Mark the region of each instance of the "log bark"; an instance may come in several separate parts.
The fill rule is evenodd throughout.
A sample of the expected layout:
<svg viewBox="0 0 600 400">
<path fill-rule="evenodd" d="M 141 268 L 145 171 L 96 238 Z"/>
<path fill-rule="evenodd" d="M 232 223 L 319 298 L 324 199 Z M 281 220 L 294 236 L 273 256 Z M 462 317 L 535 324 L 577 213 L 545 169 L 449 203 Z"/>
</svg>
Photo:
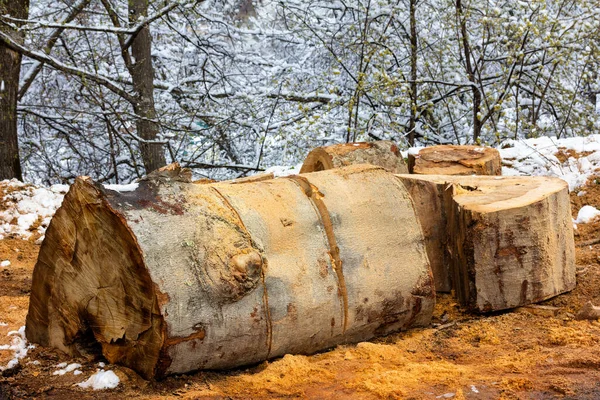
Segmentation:
<svg viewBox="0 0 600 400">
<path fill-rule="evenodd" d="M 409 173 L 413 174 L 436 175 L 501 175 L 502 162 L 498 150 L 489 147 L 471 146 L 439 145 L 421 149 L 417 154 L 408 154 L 408 165 Z"/>
<path fill-rule="evenodd" d="M 507 177 L 398 175 L 414 198 L 428 192 L 428 197 L 422 197 L 422 203 L 415 202 L 417 212 L 424 229 L 430 260 L 444 260 L 444 265 L 433 263 L 434 281 L 442 281 L 445 286 L 451 281 L 460 303 L 473 311 L 486 312 L 502 310 L 539 302 L 562 293 L 572 290 L 576 285 L 574 238 L 567 182 L 557 178 L 541 177 Z M 430 246 L 438 241 L 445 246 Z M 427 204 L 431 199 L 432 207 Z"/>
<path fill-rule="evenodd" d="M 407 167 L 397 146 L 392 141 L 378 141 L 374 142 L 366 142 L 341 144 L 323 147 L 319 147 L 311 151 L 304 162 L 300 172 L 305 173 L 320 171 L 352 165 L 359 164 L 370 164 L 380 166 L 391 172 L 400 174 L 407 173 Z"/>
<path fill-rule="evenodd" d="M 98 347 L 110 362 L 123 364 L 149 378 L 201 369 L 220 369 L 252 364 L 288 353 L 312 353 L 343 343 L 355 342 L 430 322 L 435 296 L 431 273 L 419 224 L 406 189 L 394 175 L 374 166 L 356 166 L 324 172 L 242 184 L 221 183 L 197 185 L 189 182 L 191 176 L 174 167 L 151 175 L 133 192 L 118 193 L 108 190 L 86 178 L 77 178 L 48 228 L 34 272 L 26 333 L 29 341 L 58 348 L 73 356 L 87 353 Z"/>
</svg>

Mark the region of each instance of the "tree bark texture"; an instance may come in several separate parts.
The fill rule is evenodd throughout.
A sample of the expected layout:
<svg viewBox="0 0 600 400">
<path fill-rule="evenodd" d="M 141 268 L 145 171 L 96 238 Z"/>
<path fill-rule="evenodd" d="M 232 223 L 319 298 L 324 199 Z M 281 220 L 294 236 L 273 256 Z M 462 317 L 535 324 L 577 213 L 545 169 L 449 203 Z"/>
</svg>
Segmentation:
<svg viewBox="0 0 600 400">
<path fill-rule="evenodd" d="M 407 167 L 397 146 L 392 141 L 377 141 L 375 142 L 367 142 L 340 144 L 323 147 L 319 147 L 313 150 L 307 155 L 300 172 L 305 173 L 320 171 L 357 164 L 370 164 L 380 166 L 391 172 L 400 174 L 407 173 Z"/>
<path fill-rule="evenodd" d="M 131 45 L 132 64 L 130 69 L 133 85 L 137 100 L 133 105 L 136 118 L 136 128 L 138 136 L 146 141 L 157 141 L 160 130 L 157 119 L 154 101 L 154 73 L 151 55 L 151 39 L 150 28 L 147 24 L 137 34 Z M 139 142 L 140 149 L 145 169 L 149 173 L 166 165 L 164 144 L 159 143 Z M 130 26 L 135 26 L 140 18 L 146 18 L 148 14 L 148 0 L 129 0 L 129 16 Z"/>
<path fill-rule="evenodd" d="M 502 162 L 498 150 L 492 148 L 476 146 L 439 145 L 423 148 L 416 154 L 409 154 L 408 159 L 408 169 L 411 174 L 442 175 L 501 175 Z"/>
<path fill-rule="evenodd" d="M 288 353 L 312 353 L 343 343 L 358 342 L 399 330 L 429 324 L 435 299 L 432 276 L 419 223 L 405 187 L 394 175 L 374 166 L 355 166 L 271 180 L 243 183 L 192 184 L 186 171 L 171 166 L 147 177 L 134 192 L 119 193 L 104 189 L 87 178 L 78 178 L 50 224 L 34 272 L 26 333 L 30 341 L 78 356 L 98 342 L 107 360 L 128 366 L 147 378 L 202 369 L 225 369 L 255 363 Z"/>
<path fill-rule="evenodd" d="M 561 179 L 545 177 L 507 177 L 399 175 L 414 199 L 416 209 L 423 227 L 429 258 L 433 261 L 432 268 L 437 288 L 448 289 L 450 281 L 461 304 L 477 312 L 499 311 L 542 301 L 573 289 L 576 283 L 573 229 L 567 183 Z"/>
<path fill-rule="evenodd" d="M 17 120 L 17 101 L 21 64 L 21 55 L 17 52 L 8 48 L 4 43 L 0 42 L 0 180 L 16 178 L 22 181 L 22 173 L 19 154 Z M 8 15 L 14 18 L 28 19 L 29 0 L 0 0 L 0 15 Z M 0 24 L 0 30 L 9 35 L 17 42 L 22 43 L 23 35 L 8 25 Z"/>
</svg>

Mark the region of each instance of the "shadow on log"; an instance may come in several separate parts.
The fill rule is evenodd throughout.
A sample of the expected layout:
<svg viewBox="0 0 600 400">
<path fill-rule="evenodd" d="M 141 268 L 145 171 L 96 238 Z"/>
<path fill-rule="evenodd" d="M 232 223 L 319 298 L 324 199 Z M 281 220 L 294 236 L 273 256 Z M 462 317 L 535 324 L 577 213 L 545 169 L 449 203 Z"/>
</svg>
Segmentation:
<svg viewBox="0 0 600 400">
<path fill-rule="evenodd" d="M 401 174 L 409 172 L 397 145 L 390 141 L 376 141 L 374 142 L 365 142 L 340 144 L 323 147 L 319 147 L 313 150 L 307 155 L 300 172 L 307 173 L 332 169 L 351 165 L 362 164 L 370 164 L 382 167 L 390 172 Z"/>
<path fill-rule="evenodd" d="M 474 311 L 483 312 L 503 310 L 541 301 L 573 289 L 576 283 L 574 237 L 567 183 L 559 178 L 539 177 L 437 176 L 433 175 L 398 175 L 415 200 L 415 208 L 422 224 L 437 290 L 447 291 L 453 285 L 460 303 Z"/>
<path fill-rule="evenodd" d="M 432 277 L 420 226 L 405 186 L 393 175 L 373 166 L 357 166 L 285 178 L 239 184 L 192 184 L 188 172 L 171 165 L 140 182 L 136 191 L 120 193 L 105 189 L 84 176 L 75 181 L 49 226 L 34 272 L 26 332 L 29 341 L 56 348 L 77 357 L 98 346 L 109 362 L 123 364 L 149 379 L 201 369 L 223 369 L 256 363 L 288 353 L 313 353 L 343 343 L 357 342 L 407 328 L 429 324 L 435 299 Z"/>
<path fill-rule="evenodd" d="M 410 174 L 433 175 L 501 175 L 502 162 L 498 150 L 492 148 L 479 146 L 470 146 L 440 145 L 423 148 L 416 154 L 409 153 L 408 158 L 408 169 Z"/>
</svg>

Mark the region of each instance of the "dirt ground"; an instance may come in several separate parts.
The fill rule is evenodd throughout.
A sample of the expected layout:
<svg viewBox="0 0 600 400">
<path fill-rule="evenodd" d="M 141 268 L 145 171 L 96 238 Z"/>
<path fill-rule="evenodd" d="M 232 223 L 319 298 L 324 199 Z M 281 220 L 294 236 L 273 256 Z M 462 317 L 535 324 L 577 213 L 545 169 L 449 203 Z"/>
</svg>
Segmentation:
<svg viewBox="0 0 600 400">
<path fill-rule="evenodd" d="M 73 360 L 58 352 L 38 347 L 30 351 L 17 368 L 5 371 L 0 378 L 0 399 L 47 398 L 66 399 L 243 399 L 306 398 L 397 399 L 600 399 L 600 322 L 574 320 L 575 315 L 588 300 L 600 306 L 600 222 L 579 225 L 576 231 L 578 284 L 576 290 L 542 303 L 559 309 L 524 308 L 488 316 L 475 316 L 463 312 L 449 295 L 439 295 L 432 327 L 399 333 L 369 342 L 343 346 L 312 356 L 287 356 L 245 369 L 226 372 L 203 372 L 171 377 L 159 382 L 144 381 L 135 372 L 119 366 L 108 366 L 122 379 L 119 388 L 106 391 L 85 390 L 73 385 L 90 377 L 101 360 Z M 7 333 L 24 325 L 32 272 L 39 247 L 31 242 L 14 239 L 0 240 L 0 260 L 10 260 L 11 266 L 0 269 L 0 321 L 8 325 L 0 327 L 0 345 L 10 343 Z M 600 177 L 590 179 L 584 195 L 571 194 L 573 214 L 586 204 L 600 208 Z M 83 374 L 52 375 L 58 363 L 65 362 L 81 362 Z M 0 351 L 0 365 L 5 365 L 13 357 L 10 351 Z"/>
</svg>

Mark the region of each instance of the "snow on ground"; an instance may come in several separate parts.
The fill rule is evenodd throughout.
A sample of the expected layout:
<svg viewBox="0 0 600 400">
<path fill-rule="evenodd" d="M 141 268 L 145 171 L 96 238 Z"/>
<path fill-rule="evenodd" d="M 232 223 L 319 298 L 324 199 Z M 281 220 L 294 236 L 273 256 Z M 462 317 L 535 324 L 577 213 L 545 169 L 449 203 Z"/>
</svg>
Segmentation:
<svg viewBox="0 0 600 400">
<path fill-rule="evenodd" d="M 74 363 L 68 364 L 65 362 L 56 365 L 57 370 L 53 371 L 53 375 L 58 375 L 60 376 L 64 375 L 69 372 L 73 372 L 75 376 L 83 373 L 78 369 L 82 367 L 82 365 L 78 363 Z"/>
<path fill-rule="evenodd" d="M 26 339 L 25 334 L 25 326 L 22 326 L 18 331 L 14 331 L 8 332 L 8 336 L 14 336 L 11 340 L 11 344 L 5 345 L 0 346 L 0 350 L 8 350 L 13 351 L 13 358 L 4 366 L 0 366 L 0 371 L 4 371 L 15 367 L 19 364 L 20 360 L 27 356 L 29 350 L 35 347 L 34 345 L 29 345 Z"/>
<path fill-rule="evenodd" d="M 95 390 L 110 389 L 114 389 L 119 385 L 120 381 L 117 375 L 113 371 L 100 369 L 89 378 L 85 381 L 76 385 L 83 388 L 91 388 Z"/>
<path fill-rule="evenodd" d="M 43 236 L 52 216 L 62 203 L 64 196 L 69 189 L 69 185 L 54 185 L 48 188 L 29 185 L 13 179 L 0 182 L 6 194 L 2 200 L 4 210 L 0 209 L 0 239 L 10 236 L 28 240 L 35 232 L 41 236 L 38 240 L 39 244 L 43 240 Z M 108 189 L 123 192 L 133 191 L 137 188 L 138 182 L 124 185 L 104 185 Z"/>
<path fill-rule="evenodd" d="M 68 185 L 54 185 L 48 188 L 34 186 L 25 184 L 13 179 L 13 180 L 0 182 L 7 193 L 4 197 L 3 202 L 5 210 L 0 212 L 0 240 L 9 235 L 29 239 L 35 231 L 41 235 L 43 235 L 53 215 L 62 202 L 63 198 L 69 187 Z"/>
<path fill-rule="evenodd" d="M 503 175 L 535 175 L 556 176 L 568 182 L 570 191 L 574 191 L 585 184 L 588 178 L 600 171 L 600 135 L 595 134 L 585 137 L 578 137 L 557 139 L 553 137 L 545 137 L 523 140 L 508 140 L 498 148 L 503 161 Z M 564 156 L 568 156 L 563 163 L 556 155 L 562 149 Z M 569 156 L 569 150 L 579 153 L 579 158 Z"/>
<path fill-rule="evenodd" d="M 593 206 L 585 205 L 579 210 L 577 218 L 573 222 L 576 224 L 583 224 L 588 223 L 600 216 L 600 211 Z"/>
<path fill-rule="evenodd" d="M 292 175 L 299 174 L 302 166 L 302 164 L 298 164 L 294 166 L 274 166 L 270 167 L 265 170 L 265 173 L 273 173 L 275 177 L 279 177 L 288 176 Z"/>
</svg>

